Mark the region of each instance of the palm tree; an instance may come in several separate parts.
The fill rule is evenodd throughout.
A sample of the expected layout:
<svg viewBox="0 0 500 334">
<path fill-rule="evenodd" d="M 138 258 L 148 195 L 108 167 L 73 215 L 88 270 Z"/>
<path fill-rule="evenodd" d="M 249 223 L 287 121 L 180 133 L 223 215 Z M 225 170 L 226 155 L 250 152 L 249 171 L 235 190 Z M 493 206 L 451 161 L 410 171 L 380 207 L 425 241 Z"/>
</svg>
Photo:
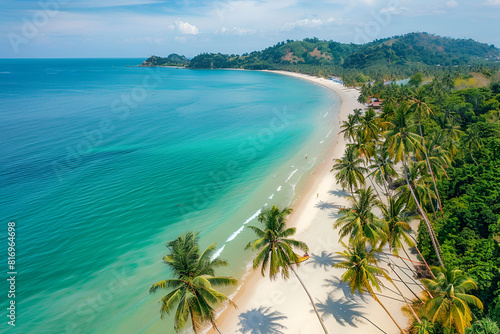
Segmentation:
<svg viewBox="0 0 500 334">
<path fill-rule="evenodd" d="M 476 165 L 478 165 L 478 164 L 473 155 L 473 151 L 478 149 L 481 148 L 482 142 L 482 140 L 479 129 L 476 125 L 472 125 L 474 126 L 469 127 L 466 132 L 464 136 L 460 139 L 462 139 L 462 145 L 469 150 L 470 154 L 471 157 Z"/>
<path fill-rule="evenodd" d="M 340 228 L 339 232 L 341 241 L 344 237 L 349 236 L 349 241 L 352 242 L 357 239 L 368 240 L 373 247 L 380 242 L 384 242 L 385 234 L 384 230 L 385 230 L 384 222 L 375 215 L 372 210 L 378 203 L 371 187 L 366 188 L 368 189 L 360 189 L 356 191 L 357 201 L 354 196 L 348 198 L 352 203 L 351 208 L 343 209 L 339 211 L 341 215 L 334 224 L 334 228 Z"/>
<path fill-rule="evenodd" d="M 161 317 L 172 314 L 175 308 L 174 328 L 176 332 L 180 331 L 187 323 L 191 319 L 192 328 L 196 334 L 201 330 L 204 323 L 208 322 L 220 333 L 215 321 L 215 307 L 226 301 L 235 306 L 233 302 L 212 287 L 236 285 L 238 281 L 234 278 L 222 276 L 215 276 L 214 268 L 222 266 L 227 266 L 227 262 L 219 258 L 211 259 L 215 251 L 215 244 L 210 245 L 204 252 L 200 253 L 197 234 L 189 232 L 168 243 L 167 246 L 170 250 L 170 254 L 164 257 L 165 262 L 173 273 L 174 278 L 161 281 L 152 285 L 149 291 L 154 294 L 158 289 L 167 289 L 172 290 L 161 299 Z"/>
<path fill-rule="evenodd" d="M 426 102 L 426 94 L 424 88 L 420 88 L 415 91 L 412 101 L 411 100 L 410 109 L 413 109 L 415 113 L 422 142 L 422 146 L 425 159 L 427 163 L 427 171 L 430 175 L 432 179 L 434 186 L 434 190 L 436 194 L 439 207 L 442 215 L 444 215 L 440 198 L 436 183 L 435 177 L 431 166 L 427 152 L 425 140 L 422 129 L 421 121 L 424 116 L 428 117 L 433 114 L 432 110 Z"/>
<path fill-rule="evenodd" d="M 424 204 L 429 204 L 432 208 L 435 215 L 435 210 L 432 201 L 436 198 L 434 190 L 432 191 L 428 174 L 424 173 L 426 165 L 424 161 L 417 163 L 410 161 L 407 167 L 407 173 L 408 183 L 403 185 L 396 189 L 396 193 L 408 199 L 408 206 L 416 209 L 417 205 L 411 194 L 411 189 L 424 209 Z"/>
<path fill-rule="evenodd" d="M 375 154 L 372 158 L 372 165 L 368 168 L 373 171 L 368 175 L 374 178 L 376 182 L 384 186 L 386 192 L 384 196 L 390 196 L 388 185 L 392 180 L 392 178 L 398 175 L 394 167 L 394 163 L 390 157 L 386 146 L 375 146 Z"/>
<path fill-rule="evenodd" d="M 441 267 L 433 267 L 432 269 L 436 279 L 422 279 L 423 283 L 431 292 L 435 296 L 425 304 L 425 311 L 429 319 L 434 323 L 439 322 L 446 328 L 451 331 L 452 327 L 460 334 L 464 334 L 465 328 L 470 326 L 472 318 L 471 305 L 482 309 L 484 304 L 476 297 L 466 293 L 469 291 L 477 288 L 476 283 L 471 279 L 466 277 L 460 270 Z"/>
<path fill-rule="evenodd" d="M 388 147 L 389 156 L 394 157 L 394 163 L 401 161 L 403 165 L 403 172 L 406 182 L 420 214 L 425 220 L 431 239 L 433 246 L 439 261 L 442 266 L 444 265 L 442 261 L 438 246 L 438 242 L 431 224 L 426 214 L 422 208 L 408 180 L 408 172 L 407 163 L 410 153 L 416 154 L 418 159 L 418 153 L 422 151 L 419 136 L 411 131 L 414 126 L 410 118 L 410 112 L 408 106 L 403 104 L 396 110 L 394 120 L 386 124 L 388 129 L 385 134 L 387 138 L 386 143 Z"/>
<path fill-rule="evenodd" d="M 422 319 L 422 322 L 418 324 L 417 323 L 414 327 L 417 331 L 414 333 L 417 334 L 434 334 L 435 332 L 434 325 L 426 319 Z"/>
<path fill-rule="evenodd" d="M 359 117 L 359 130 L 361 134 L 365 141 L 377 140 L 378 136 L 379 130 L 377 118 L 375 113 L 373 109 L 368 109 L 365 113 L 365 115 Z"/>
<path fill-rule="evenodd" d="M 347 121 L 343 121 L 343 125 L 341 127 L 342 130 L 339 132 L 344 134 L 344 139 L 347 139 L 351 141 L 354 140 L 355 134 L 357 131 L 358 123 L 358 119 L 354 114 L 350 114 L 348 115 L 348 119 Z"/>
<path fill-rule="evenodd" d="M 373 250 L 367 251 L 366 242 L 363 238 L 358 238 L 348 246 L 342 243 L 346 249 L 342 252 L 337 252 L 345 261 L 333 265 L 338 268 L 347 269 L 342 276 L 342 280 L 350 285 L 351 293 L 358 291 L 361 295 L 366 290 L 380 305 L 386 312 L 401 332 L 404 333 L 403 329 L 400 327 L 390 313 L 376 295 L 374 291 L 374 287 L 377 291 L 381 292 L 381 280 L 377 277 L 384 276 L 385 271 L 375 265 L 377 262 Z"/>
<path fill-rule="evenodd" d="M 363 160 L 357 156 L 354 146 L 348 146 L 341 159 L 334 159 L 335 163 L 330 171 L 338 171 L 335 175 L 337 182 L 337 184 L 340 183 L 343 189 L 349 188 L 352 195 L 354 192 L 354 188 L 358 188 L 358 186 L 365 185 L 365 178 L 363 174 L 367 172 L 367 168 L 362 166 Z"/>
<path fill-rule="evenodd" d="M 264 276 L 269 266 L 269 277 L 273 281 L 280 273 L 283 279 L 289 278 L 289 271 L 291 270 L 297 278 L 301 284 L 309 298 L 315 312 L 325 333 L 328 333 L 326 328 L 319 314 L 312 298 L 306 287 L 294 269 L 293 265 L 298 265 L 299 256 L 293 251 L 292 246 L 307 253 L 309 247 L 303 242 L 289 238 L 296 233 L 296 228 L 286 228 L 287 217 L 293 210 L 286 207 L 281 210 L 275 205 L 273 207 L 263 211 L 259 216 L 258 221 L 264 226 L 264 230 L 254 226 L 249 226 L 256 234 L 258 238 L 250 242 L 246 245 L 245 249 L 251 249 L 258 252 L 253 261 L 253 269 L 255 270 L 260 267 L 262 276 Z"/>
</svg>

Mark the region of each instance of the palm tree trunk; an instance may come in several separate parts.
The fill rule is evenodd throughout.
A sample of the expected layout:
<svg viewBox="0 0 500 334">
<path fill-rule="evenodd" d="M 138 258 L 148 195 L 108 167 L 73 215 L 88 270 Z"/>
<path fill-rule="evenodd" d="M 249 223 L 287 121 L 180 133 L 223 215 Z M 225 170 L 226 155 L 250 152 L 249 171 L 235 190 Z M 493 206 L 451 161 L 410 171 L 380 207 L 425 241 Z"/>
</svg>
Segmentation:
<svg viewBox="0 0 500 334">
<path fill-rule="evenodd" d="M 406 297 L 405 297 L 397 286 L 392 279 L 389 279 L 390 281 L 396 289 L 403 299 L 406 304 L 410 309 L 413 315 L 420 325 L 422 323 L 420 318 L 418 316 L 413 308 L 408 302 Z M 404 283 L 407 288 L 413 293 L 413 292 L 406 284 L 396 272 L 394 268 L 393 271 L 397 276 L 400 280 L 400 281 Z"/>
<path fill-rule="evenodd" d="M 374 299 L 376 300 L 389 316 L 391 319 L 395 324 L 398 328 L 402 334 L 404 334 L 405 333 L 401 327 L 398 324 L 395 320 L 390 313 L 378 298 L 375 294 L 372 289 L 367 287 L 369 292 Z"/>
<path fill-rule="evenodd" d="M 395 269 L 392 269 L 401 281 L 412 293 L 419 301 L 423 302 L 418 296 L 401 278 L 395 271 Z M 420 286 L 420 284 L 412 277 L 407 273 L 402 270 L 403 273 L 408 277 L 418 286 Z M 414 271 L 410 268 L 409 267 L 405 260 L 398 255 L 394 255 L 402 260 L 408 268 L 410 270 L 413 272 Z M 394 262 L 388 257 L 388 259 L 391 263 L 388 264 L 390 267 L 392 262 L 393 265 L 396 266 Z M 386 254 L 389 255 L 391 254 Z"/>
<path fill-rule="evenodd" d="M 381 203 L 383 203 L 382 199 L 377 189 L 376 189 L 374 180 L 372 180 L 372 178 L 368 176 L 368 180 L 369 178 L 371 185 L 372 183 L 372 186 L 376 192 L 377 195 Z"/>
<path fill-rule="evenodd" d="M 418 248 L 417 244 L 417 240 L 410 234 L 408 235 L 414 240 L 415 244 L 415 246 L 414 246 L 418 253 L 420 257 L 429 271 L 433 279 L 435 279 L 435 277 L 430 267 L 427 263 L 425 259 Z"/>
<path fill-rule="evenodd" d="M 292 265 L 290 268 L 297 278 L 304 289 L 306 293 L 309 298 L 311 303 L 323 329 L 325 334 L 328 334 L 328 332 L 320 316 L 312 298 L 306 287 L 300 278 L 297 274 Z"/>
<path fill-rule="evenodd" d="M 471 157 L 475 163 L 477 167 L 478 164 L 474 157 L 473 156 L 472 149 L 470 152 Z"/>
<path fill-rule="evenodd" d="M 419 129 L 422 140 L 423 149 L 425 156 L 429 173 L 430 173 L 433 183 L 436 195 L 437 195 L 438 205 L 440 209 L 442 215 L 444 218 L 444 214 L 440 197 L 437 187 L 433 171 L 431 167 L 429 159 L 426 151 L 425 140 L 423 136 L 423 134 L 420 122 L 419 123 Z"/>
<path fill-rule="evenodd" d="M 440 265 L 444 267 L 444 264 L 441 258 L 437 243 L 437 239 L 434 232 L 431 224 L 427 216 L 423 210 L 409 182 L 408 178 L 406 162 L 406 156 L 404 156 L 403 159 L 403 165 L 405 177 L 406 182 L 411 192 L 413 199 L 414 199 L 418 209 L 425 221 L 427 225 L 432 243 L 439 261 Z"/>
</svg>

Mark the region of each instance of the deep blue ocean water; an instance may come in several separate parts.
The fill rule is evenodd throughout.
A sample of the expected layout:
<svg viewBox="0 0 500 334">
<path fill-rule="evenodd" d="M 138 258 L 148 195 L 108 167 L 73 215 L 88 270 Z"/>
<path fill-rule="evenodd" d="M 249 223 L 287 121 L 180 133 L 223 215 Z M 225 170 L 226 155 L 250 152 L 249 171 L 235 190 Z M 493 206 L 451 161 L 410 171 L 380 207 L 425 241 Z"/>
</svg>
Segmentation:
<svg viewBox="0 0 500 334">
<path fill-rule="evenodd" d="M 259 210 L 269 205 L 289 205 L 293 201 L 297 184 L 306 178 L 319 162 L 336 130 L 338 99 L 326 89 L 304 81 L 272 73 L 229 70 L 197 70 L 135 67 L 144 59 L 33 59 L 13 60 L 1 59 L 0 64 L 0 134 L 1 138 L 0 171 L 0 222 L 3 233 L 2 248 L 7 249 L 7 222 L 16 222 L 16 327 L 8 330 L 15 333 L 173 333 L 170 320 L 160 320 L 158 301 L 163 294 L 148 295 L 150 284 L 168 277 L 168 272 L 160 260 L 166 253 L 165 242 L 189 230 L 200 232 L 202 246 L 217 242 L 220 256 L 229 260 L 231 266 L 220 273 L 238 277 L 244 272 L 252 254 L 242 249 L 252 236 L 243 226 L 255 223 Z M 1 331 L 7 330 L 6 311 L 2 311 Z M 1 294 L 6 295 L 8 286 L 3 279 Z M 8 269 L 5 260 L 2 266 L 5 278 Z M 2 310 L 6 309 L 8 301 L 2 297 Z"/>
</svg>

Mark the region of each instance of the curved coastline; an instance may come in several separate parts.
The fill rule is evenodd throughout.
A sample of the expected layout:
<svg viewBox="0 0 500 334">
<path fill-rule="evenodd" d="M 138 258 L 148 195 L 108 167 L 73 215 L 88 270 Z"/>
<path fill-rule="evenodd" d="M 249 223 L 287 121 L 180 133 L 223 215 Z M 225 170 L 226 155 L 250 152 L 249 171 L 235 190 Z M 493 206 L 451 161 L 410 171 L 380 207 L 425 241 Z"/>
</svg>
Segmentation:
<svg viewBox="0 0 500 334">
<path fill-rule="evenodd" d="M 342 250 L 337 231 L 332 228 L 338 208 L 347 205 L 346 194 L 335 181 L 334 176 L 330 171 L 333 159 L 340 158 L 345 150 L 346 142 L 341 134 L 337 133 L 322 162 L 318 164 L 311 174 L 304 189 L 297 191 L 291 206 L 294 210 L 289 219 L 290 225 L 296 227 L 297 231 L 295 238 L 306 242 L 310 249 L 311 259 L 297 270 L 319 307 L 327 328 L 333 332 L 351 333 L 372 332 L 396 333 L 397 329 L 377 303 L 369 297 L 350 296 L 346 294 L 347 285 L 341 283 L 342 270 L 333 267 L 335 253 Z M 259 271 L 250 271 L 242 276 L 242 283 L 232 296 L 234 302 L 238 305 L 237 309 L 221 307 L 219 311 L 218 323 L 223 333 L 238 333 L 242 325 L 250 328 L 258 328 L 269 313 L 280 312 L 285 318 L 279 321 L 284 333 L 322 333 L 321 327 L 304 292 L 294 276 L 286 281 L 279 279 L 271 282 L 268 277 L 262 277 Z M 356 108 L 364 108 L 357 100 L 359 90 L 347 88 L 330 80 L 297 73 L 281 71 L 265 71 L 299 78 L 325 87 L 333 91 L 341 100 L 338 117 L 339 125 Z M 401 324 L 409 322 L 401 309 L 404 304 L 399 295 L 384 291 L 386 306 Z M 212 329 L 207 329 L 206 333 L 217 333 Z M 345 312 L 346 305 L 350 308 L 349 312 Z"/>
</svg>

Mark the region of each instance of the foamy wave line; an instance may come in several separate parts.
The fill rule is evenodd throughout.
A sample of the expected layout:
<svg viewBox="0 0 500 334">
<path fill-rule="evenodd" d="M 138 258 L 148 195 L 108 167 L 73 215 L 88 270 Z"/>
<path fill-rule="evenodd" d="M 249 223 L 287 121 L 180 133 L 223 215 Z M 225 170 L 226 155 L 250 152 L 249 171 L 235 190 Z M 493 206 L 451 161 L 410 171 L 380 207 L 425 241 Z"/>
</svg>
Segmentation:
<svg viewBox="0 0 500 334">
<path fill-rule="evenodd" d="M 325 141 L 323 140 L 319 143 L 321 144 Z"/>
<path fill-rule="evenodd" d="M 262 209 L 259 209 L 258 211 L 254 213 L 251 217 L 247 219 L 239 229 L 231 234 L 225 242 L 226 243 L 231 241 L 235 239 L 237 235 L 243 231 L 244 227 L 244 226 L 257 217 L 261 213 Z M 224 247 L 223 245 L 222 249 Z M 221 253 L 217 254 L 220 255 L 220 254 Z"/>
<path fill-rule="evenodd" d="M 260 209 L 255 213 L 242 224 L 244 225 L 248 223 L 259 216 L 259 215 L 262 211 L 262 209 Z"/>
<path fill-rule="evenodd" d="M 225 246 L 224 244 L 221 248 L 216 251 L 211 258 L 211 260 L 213 260 L 220 256 L 225 247 Z"/>
<path fill-rule="evenodd" d="M 272 200 L 274 196 L 274 193 L 267 198 L 271 200 Z"/>
<path fill-rule="evenodd" d="M 281 184 L 277 189 L 278 193 L 281 189 Z"/>
<path fill-rule="evenodd" d="M 326 117 L 327 116 L 329 112 L 325 112 L 327 113 L 323 116 Z"/>
<path fill-rule="evenodd" d="M 330 130 L 328 134 L 327 133 L 326 138 L 329 137 L 330 133 L 331 135 L 332 130 Z"/>
<path fill-rule="evenodd" d="M 239 229 L 232 234 L 231 235 L 226 241 L 226 243 L 231 241 L 236 238 L 237 235 L 243 231 L 244 227 L 245 226 L 241 226 Z"/>
<path fill-rule="evenodd" d="M 299 170 L 297 169 L 295 169 L 289 176 L 285 182 L 288 182 L 293 175 Z"/>
</svg>

